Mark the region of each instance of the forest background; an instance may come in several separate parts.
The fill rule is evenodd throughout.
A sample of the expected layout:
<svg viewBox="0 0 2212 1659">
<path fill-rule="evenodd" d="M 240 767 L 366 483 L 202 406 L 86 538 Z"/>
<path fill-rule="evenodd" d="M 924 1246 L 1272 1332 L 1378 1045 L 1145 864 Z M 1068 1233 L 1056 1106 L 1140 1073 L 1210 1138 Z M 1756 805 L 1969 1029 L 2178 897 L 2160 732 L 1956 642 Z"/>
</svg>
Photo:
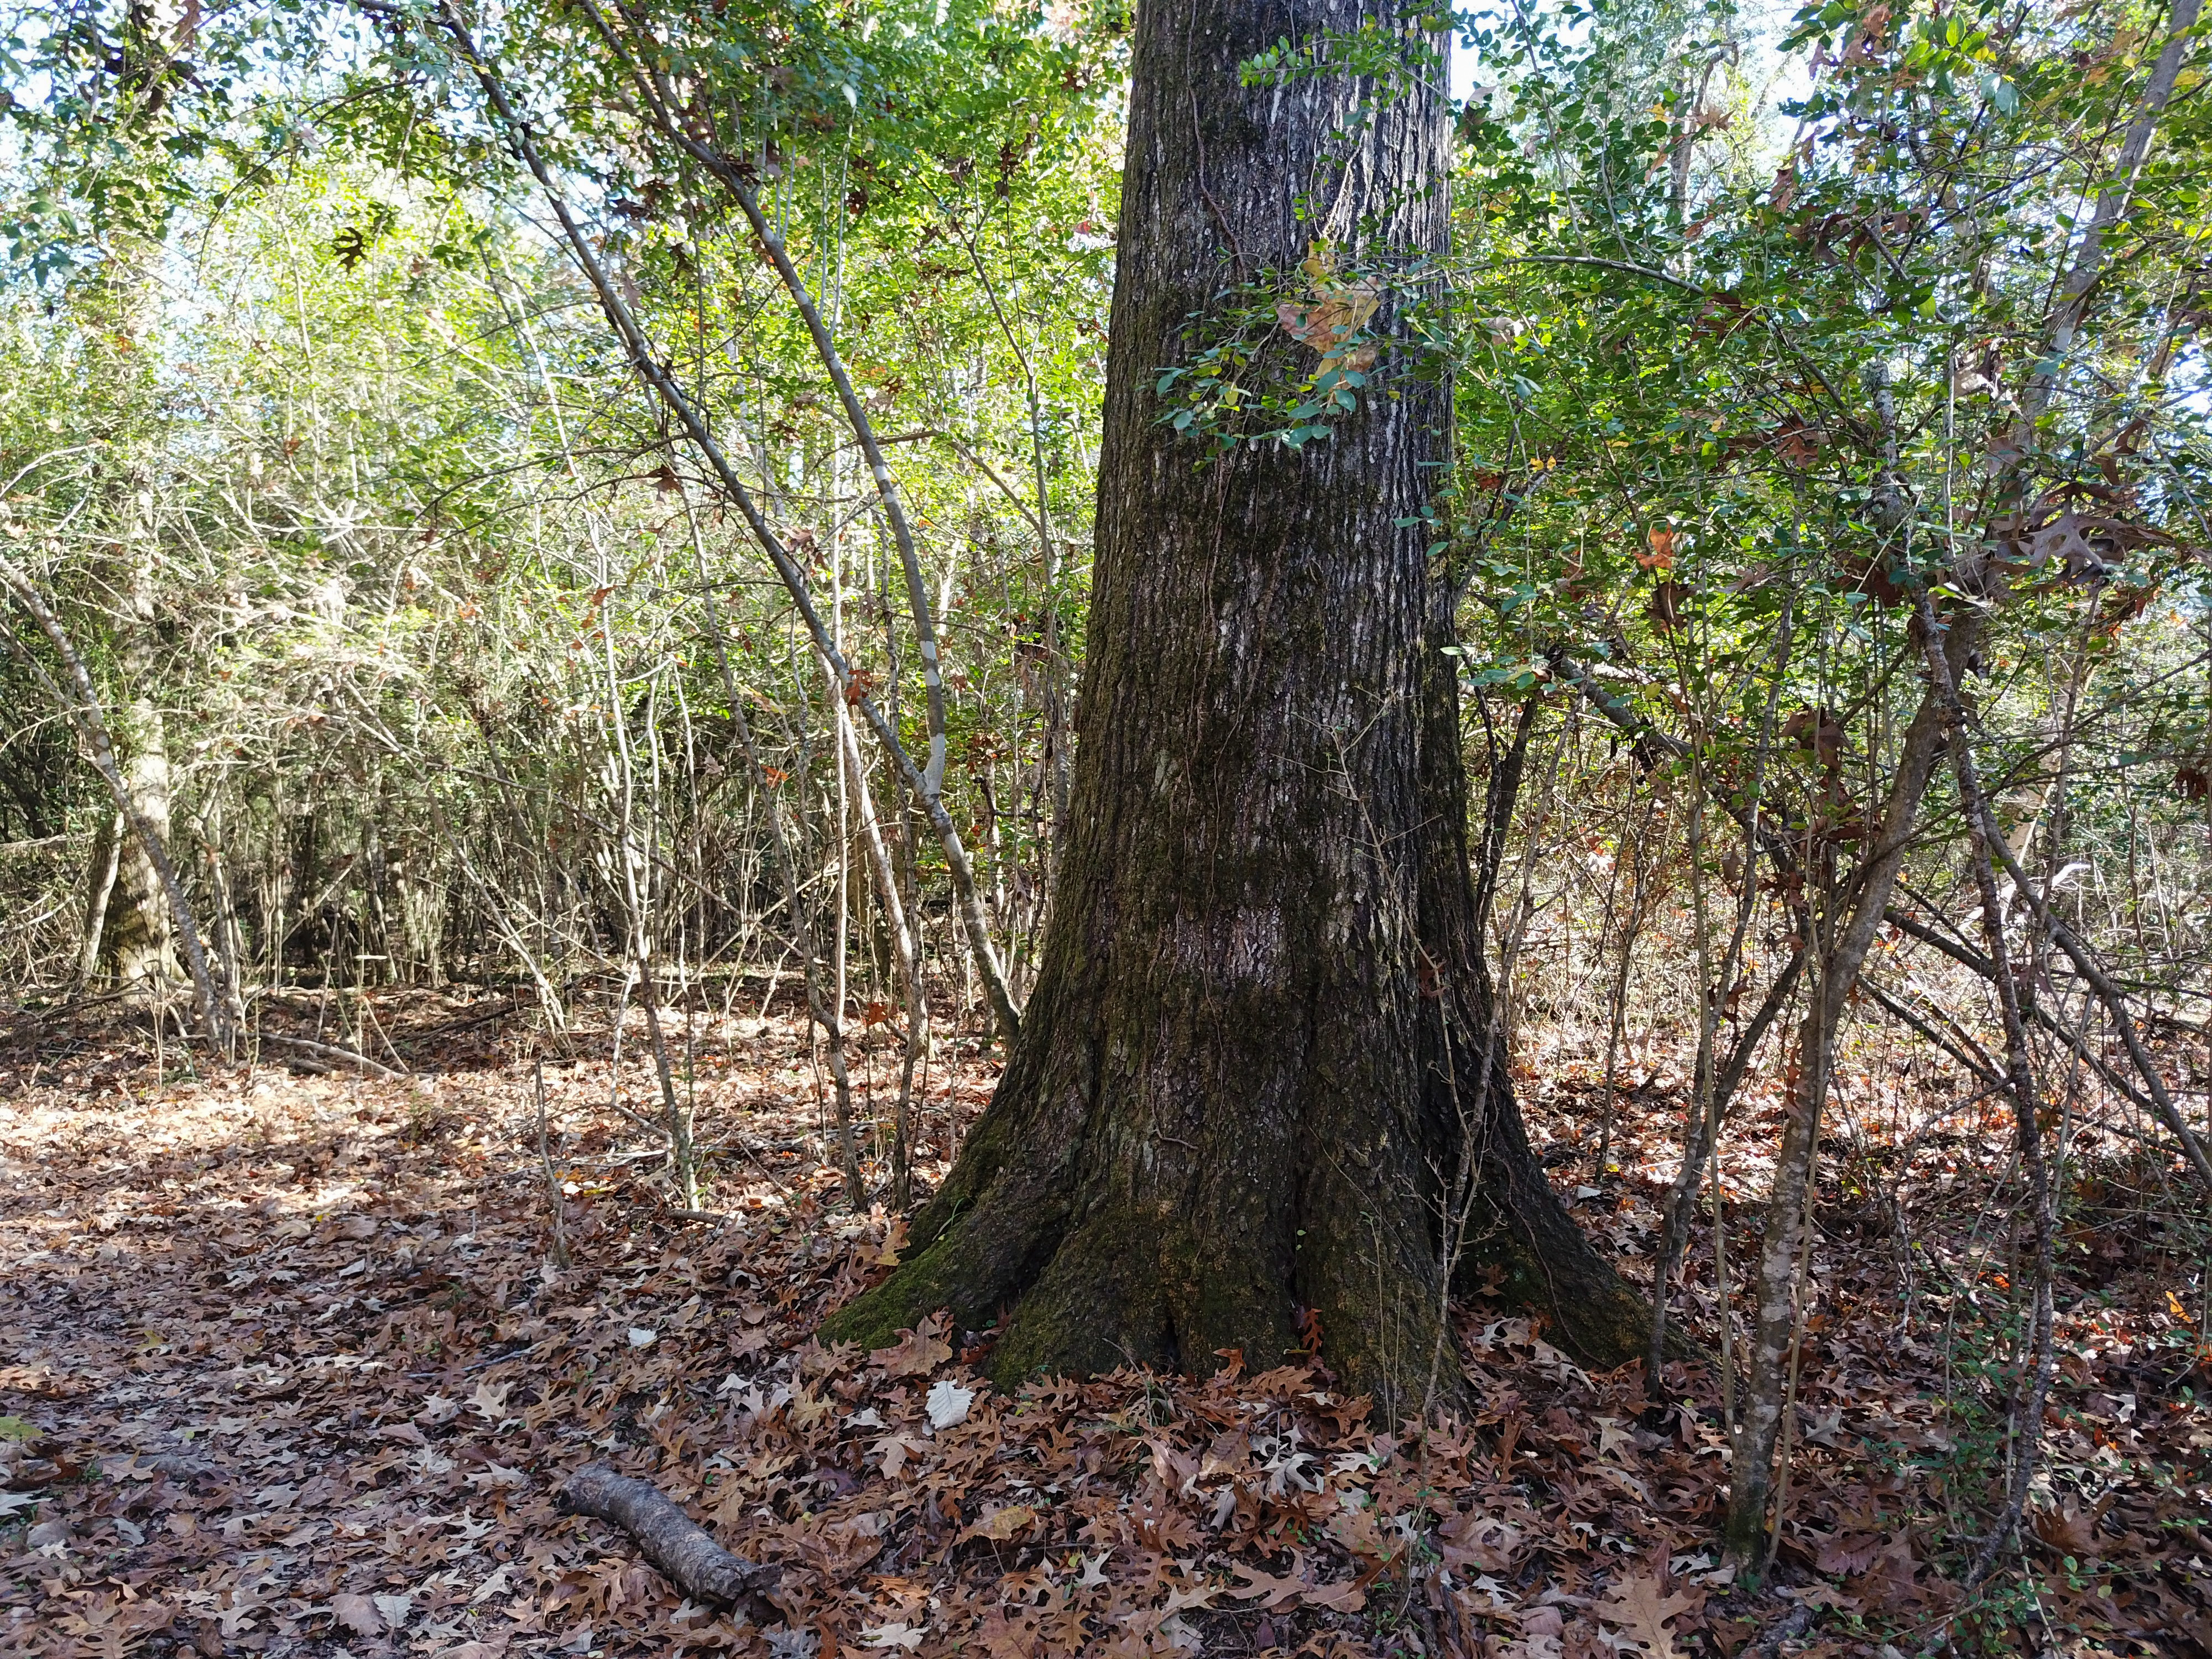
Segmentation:
<svg viewBox="0 0 2212 1659">
<path fill-rule="evenodd" d="M 775 1210 L 804 1237 L 895 1252 L 899 1218 L 942 1177 L 1033 981 L 1066 820 L 1083 655 L 1131 18 L 1111 4 L 908 6 L 32 8 L 7 27 L 5 374 L 0 375 L 0 944 L 25 1115 L 111 1045 L 153 1089 L 216 1087 L 233 1063 L 416 1087 L 481 1017 L 528 1204 L 514 1248 L 562 1265 L 593 1204 L 658 1228 Z M 1243 446 L 1317 447 L 1392 385 L 1366 347 L 1370 319 L 1408 318 L 1419 377 L 1450 379 L 1453 457 L 1429 533 L 1454 592 L 1474 846 L 1501 1010 L 1545 1164 L 1658 1309 L 1637 1449 L 1704 1463 L 1644 1577 L 1451 1532 L 1315 1532 L 1403 1606 L 1356 1639 L 1465 1650 L 1798 1642 L 2212 1650 L 2205 1546 L 2212 1049 L 2212 618 L 2205 588 L 2207 148 L 2196 5 L 1819 7 L 1788 17 L 1636 0 L 1287 31 L 1250 82 L 1354 76 L 1377 108 L 1440 76 L 1455 98 L 1449 255 L 1414 270 L 1352 235 L 1285 270 L 1232 270 L 1154 389 L 1194 469 Z M 1468 1349 L 1584 1374 L 1532 1328 L 1472 1297 Z M 1211 1640 L 1352 1640 L 1319 1579 L 1265 1605 L 1317 1613 Z M 23 1407 L 11 1486 L 44 1491 L 64 1425 Z M 1570 1467 L 1614 1454 L 1572 1402 L 1540 1442 Z M 801 1379 L 809 1312 L 870 1282 L 865 1272 L 766 1326 Z M 1185 1583 L 1139 1633 L 1165 1648 L 1204 1628 Z M 846 1634 L 925 1628 L 878 1601 Z M 1503 1491 L 1522 1429 L 1485 1430 Z M 1698 1346 L 1664 1365 L 1668 1312 Z M 42 1510 L 10 1504 L 29 1560 Z M 787 1620 L 827 1650 L 834 1615 Z"/>
</svg>

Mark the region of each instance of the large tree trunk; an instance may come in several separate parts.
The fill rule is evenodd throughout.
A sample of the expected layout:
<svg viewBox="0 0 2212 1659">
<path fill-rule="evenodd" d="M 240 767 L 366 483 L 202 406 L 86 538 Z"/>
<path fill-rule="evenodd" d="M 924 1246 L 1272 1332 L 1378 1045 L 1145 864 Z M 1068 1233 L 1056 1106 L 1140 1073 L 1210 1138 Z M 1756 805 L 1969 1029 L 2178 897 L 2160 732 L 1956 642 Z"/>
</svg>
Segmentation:
<svg viewBox="0 0 2212 1659">
<path fill-rule="evenodd" d="M 1441 1218 L 1470 1128 L 1483 1196 L 1506 1203 L 1513 1227 L 1480 1227 L 1554 1291 L 1602 1285 L 1583 1328 L 1599 1336 L 1622 1292 L 1543 1186 L 1511 1109 L 1468 885 L 1455 690 L 1431 592 L 1426 509 L 1448 449 L 1449 387 L 1414 372 L 1396 301 L 1385 301 L 1380 395 L 1305 447 L 1240 445 L 1217 458 L 1161 423 L 1157 373 L 1190 355 L 1189 315 L 1215 310 L 1229 282 L 1273 274 L 1293 300 L 1311 238 L 1367 236 L 1354 251 L 1407 269 L 1443 251 L 1447 233 L 1445 106 L 1431 79 L 1388 105 L 1341 76 L 1244 88 L 1237 66 L 1271 45 L 1398 15 L 1352 0 L 1147 0 L 1138 16 L 1112 327 L 1087 665 L 1066 830 L 1039 978 L 1001 1085 L 944 1188 L 916 1218 L 908 1263 L 830 1322 L 826 1336 L 876 1341 L 941 1304 L 970 1329 L 1000 1325 L 991 1369 L 1001 1378 L 1138 1363 L 1209 1370 L 1224 1349 L 1265 1367 L 1299 1351 L 1301 1310 L 1317 1315 L 1325 1357 L 1390 1420 L 1457 1388 L 1445 1345 Z M 1278 372 L 1310 373 L 1314 353 L 1278 336 Z M 1624 1357 L 1642 1329 L 1640 1307 L 1619 1322 Z"/>
</svg>

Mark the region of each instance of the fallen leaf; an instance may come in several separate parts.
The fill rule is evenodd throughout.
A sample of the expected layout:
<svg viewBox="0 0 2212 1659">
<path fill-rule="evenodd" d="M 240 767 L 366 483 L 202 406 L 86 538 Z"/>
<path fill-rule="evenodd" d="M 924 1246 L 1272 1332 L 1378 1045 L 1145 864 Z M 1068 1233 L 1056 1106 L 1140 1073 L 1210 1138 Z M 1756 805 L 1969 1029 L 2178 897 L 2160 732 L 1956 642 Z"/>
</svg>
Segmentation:
<svg viewBox="0 0 2212 1659">
<path fill-rule="evenodd" d="M 949 1321 L 940 1314 L 922 1319 L 915 1328 L 901 1330 L 896 1344 L 871 1352 L 870 1363 L 882 1369 L 889 1378 L 927 1375 L 951 1358 L 952 1347 L 945 1336 Z"/>
<path fill-rule="evenodd" d="M 1666 1627 L 1668 1621 L 1695 1611 L 1700 1601 L 1683 1594 L 1667 1595 L 1656 1577 L 1632 1574 L 1615 1583 L 1610 1600 L 1598 1604 L 1595 1610 L 1601 1621 L 1623 1628 L 1656 1659 L 1681 1659 Z"/>
<path fill-rule="evenodd" d="M 900 1477 L 907 1463 L 926 1449 L 926 1443 L 903 1432 L 895 1432 L 886 1435 L 872 1444 L 871 1450 L 881 1459 L 883 1472 L 887 1479 L 896 1480 Z"/>
<path fill-rule="evenodd" d="M 2069 1505 L 2062 1510 L 2036 1509 L 2030 1512 L 2031 1528 L 2040 1540 L 2063 1553 L 2078 1558 L 2091 1558 L 2100 1553 L 2097 1542 L 2097 1516 Z"/>
<path fill-rule="evenodd" d="M 1557 1605 L 1535 1605 L 1524 1609 L 1514 1615 L 1525 1636 L 1559 1638 L 1564 1632 L 1564 1617 Z"/>
<path fill-rule="evenodd" d="M 488 1382 L 480 1382 L 469 1403 L 471 1408 L 488 1421 L 497 1421 L 504 1413 L 506 1399 L 512 1388 L 512 1384 L 494 1385 Z"/>
<path fill-rule="evenodd" d="M 331 1610 L 337 1621 L 356 1634 L 364 1638 L 374 1638 L 383 1634 L 385 1626 L 375 1606 L 368 1596 L 353 1593 L 342 1593 L 332 1597 Z"/>
<path fill-rule="evenodd" d="M 1036 1512 L 1028 1505 L 1015 1504 L 996 1510 L 967 1528 L 962 1536 L 965 1538 L 981 1538 L 995 1541 L 1007 1541 L 1030 1526 L 1036 1519 Z"/>
<path fill-rule="evenodd" d="M 960 1387 L 947 1379 L 940 1379 L 932 1386 L 926 1398 L 926 1408 L 932 1428 L 939 1431 L 966 1421 L 975 1391 Z"/>
</svg>

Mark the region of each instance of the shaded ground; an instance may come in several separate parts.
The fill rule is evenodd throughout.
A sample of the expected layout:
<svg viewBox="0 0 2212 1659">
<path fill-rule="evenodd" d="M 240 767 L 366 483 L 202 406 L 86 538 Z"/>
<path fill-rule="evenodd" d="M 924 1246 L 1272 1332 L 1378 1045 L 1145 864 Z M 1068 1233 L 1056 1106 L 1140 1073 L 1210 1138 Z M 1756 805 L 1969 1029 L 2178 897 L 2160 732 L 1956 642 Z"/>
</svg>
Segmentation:
<svg viewBox="0 0 2212 1659">
<path fill-rule="evenodd" d="M 1527 1659 L 1735 1652 L 1805 1601 L 1820 1615 L 1806 1651 L 1905 1651 L 1950 1607 L 1945 1541 L 1970 1536 L 2002 1457 L 1988 1338 L 2009 1288 L 1982 1161 L 2002 1134 L 1968 1115 L 1881 1122 L 1878 1079 L 1831 1159 L 1778 1591 L 1734 1595 L 1706 1547 L 1726 1480 L 1717 1401 L 1686 1373 L 1691 1407 L 1647 1418 L 1636 1372 L 1589 1377 L 1504 1312 L 1468 1310 L 1462 1335 L 1483 1415 L 1425 1437 L 1377 1432 L 1316 1367 L 1170 1381 L 1131 1374 L 996 1395 L 960 1363 L 987 1335 L 925 1328 L 874 1356 L 811 1343 L 819 1314 L 884 1273 L 897 1240 L 885 1217 L 847 1215 L 821 1164 L 811 1066 L 795 1024 L 734 1018 L 701 1023 L 687 1048 L 721 1223 L 672 1219 L 652 1141 L 611 1107 L 605 1040 L 545 1067 L 571 1265 L 555 1267 L 530 1077 L 504 1018 L 416 995 L 376 1010 L 416 1080 L 300 1075 L 277 1066 L 157 1078 L 149 1034 L 111 1010 L 15 1024 L 0 1043 L 0 1650 L 40 1655 L 203 1655 L 801 1654 L 1509 1654 Z M 2029 1559 L 1966 1638 L 1996 1651 L 2212 1653 L 2212 1426 L 2191 1279 L 2154 1169 L 2107 1157 L 2075 1191 L 2065 1357 Z M 739 1553 L 782 1566 L 779 1621 L 763 1631 L 683 1603 L 618 1534 L 556 1508 L 564 1473 L 600 1457 L 659 1482 Z M 1657 1078 L 1624 1108 L 1611 1147 L 1623 1175 L 1596 1169 L 1589 1077 L 1565 1063 L 1528 1087 L 1534 1128 L 1587 1221 L 1624 1252 L 1648 1252 L 1680 1081 Z M 975 1060 L 931 1079 L 923 1174 L 988 1091 L 989 1066 Z M 1682 1304 L 1714 1311 L 1709 1236 Z M 651 1115 L 646 1073 L 627 1061 L 620 1104 Z M 1748 1259 L 1752 1207 L 1730 1202 L 1732 1261 Z M 316 1041 L 312 1004 L 269 1019 Z M 1732 1201 L 1759 1182 L 1750 1162 L 1729 1170 Z"/>
</svg>

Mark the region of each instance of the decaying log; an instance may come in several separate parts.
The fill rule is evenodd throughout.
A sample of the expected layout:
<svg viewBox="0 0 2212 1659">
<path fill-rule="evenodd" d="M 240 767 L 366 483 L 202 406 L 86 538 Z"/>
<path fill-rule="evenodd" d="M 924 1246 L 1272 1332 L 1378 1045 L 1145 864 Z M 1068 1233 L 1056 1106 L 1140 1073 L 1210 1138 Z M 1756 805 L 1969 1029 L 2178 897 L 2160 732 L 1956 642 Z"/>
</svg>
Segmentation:
<svg viewBox="0 0 2212 1659">
<path fill-rule="evenodd" d="M 778 1578 L 778 1569 L 750 1563 L 727 1552 L 652 1483 L 620 1474 L 603 1462 L 580 1469 L 563 1486 L 560 1498 L 569 1511 L 602 1520 L 630 1535 L 647 1560 L 693 1601 L 744 1609 L 758 1622 L 777 1616 L 762 1595 Z"/>
</svg>

